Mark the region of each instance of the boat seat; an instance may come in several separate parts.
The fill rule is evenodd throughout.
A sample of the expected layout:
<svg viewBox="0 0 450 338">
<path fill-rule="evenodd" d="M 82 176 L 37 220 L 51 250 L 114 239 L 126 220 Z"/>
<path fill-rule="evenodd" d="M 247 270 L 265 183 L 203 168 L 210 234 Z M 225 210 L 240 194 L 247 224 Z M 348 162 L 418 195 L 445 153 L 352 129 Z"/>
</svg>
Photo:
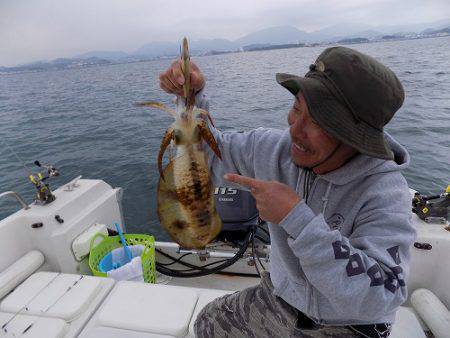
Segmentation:
<svg viewBox="0 0 450 338">
<path fill-rule="evenodd" d="M 5 337 L 19 337 L 25 334 L 27 338 L 57 337 L 63 337 L 67 331 L 69 326 L 65 321 L 61 319 L 41 317 L 25 315 L 17 315 L 14 313 L 8 313 L 0 312 L 0 332 L 0 336 Z"/>
<path fill-rule="evenodd" d="M 205 305 L 217 298 L 233 292 L 222 290 L 215 290 L 178 286 L 150 284 L 125 281 L 117 282 L 114 288 L 87 325 L 80 337 L 86 338 L 103 337 L 121 337 L 126 338 L 149 337 L 195 337 L 193 327 L 198 314 Z M 400 307 L 396 315 L 396 320 L 389 338 L 427 338 L 413 310 L 406 307 Z"/>
<path fill-rule="evenodd" d="M 40 251 L 34 250 L 29 252 L 23 256 L 0 273 L 0 300 L 9 293 L 27 278 L 41 266 L 44 262 L 44 256 Z"/>
<path fill-rule="evenodd" d="M 69 325 L 67 330 L 66 337 L 76 336 L 109 292 L 115 283 L 113 279 L 80 275 L 49 272 L 37 272 L 32 275 L 1 301 L 0 306 L 0 312 L 5 313 L 32 316 L 38 316 L 42 318 L 55 319 L 54 323 L 60 323 L 61 320 Z M 52 336 L 45 335 L 47 338 Z"/>
<path fill-rule="evenodd" d="M 198 297 L 196 292 L 189 288 L 161 285 L 132 282 L 119 282 L 105 301 L 98 313 L 97 322 L 98 326 L 104 326 L 143 332 L 167 335 L 177 337 L 182 337 L 187 334 L 189 323 L 195 307 Z"/>
<path fill-rule="evenodd" d="M 178 337 L 193 336 L 193 324 L 198 313 L 208 302 L 230 292 L 168 285 L 149 284 L 126 281 L 117 282 L 115 287 L 96 313 L 83 332 L 81 337 L 95 337 L 94 330 L 101 328 L 102 332 L 106 332 L 106 328 L 123 330 L 122 337 L 136 337 L 140 334 L 152 334 L 163 337 Z"/>
<path fill-rule="evenodd" d="M 196 289 L 199 290 L 199 297 L 192 317 L 189 326 L 188 338 L 189 337 L 195 338 L 194 329 L 194 324 L 200 311 L 209 303 L 217 298 L 224 296 L 224 295 L 232 293 L 231 291 L 220 290 Z"/>
<path fill-rule="evenodd" d="M 401 306 L 396 314 L 396 319 L 391 332 L 388 338 L 427 338 L 414 312 L 411 308 Z"/>
</svg>

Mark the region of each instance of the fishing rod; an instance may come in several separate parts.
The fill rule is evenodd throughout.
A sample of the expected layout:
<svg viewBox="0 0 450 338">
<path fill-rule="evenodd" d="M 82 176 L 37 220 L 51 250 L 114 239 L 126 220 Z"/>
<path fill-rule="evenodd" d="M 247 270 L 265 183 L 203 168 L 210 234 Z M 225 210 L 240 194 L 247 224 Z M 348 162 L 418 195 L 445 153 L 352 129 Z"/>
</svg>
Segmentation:
<svg viewBox="0 0 450 338">
<path fill-rule="evenodd" d="M 445 190 L 442 193 L 433 195 L 423 195 L 418 192 L 416 192 L 413 198 L 412 203 L 412 212 L 416 213 L 418 217 L 428 223 L 439 223 L 446 224 L 450 219 L 450 185 L 449 184 Z"/>
<path fill-rule="evenodd" d="M 59 176 L 59 171 L 53 166 L 49 164 L 41 164 L 38 160 L 34 161 L 34 164 L 39 167 L 45 169 L 45 171 L 34 174 L 31 170 L 14 150 L 14 149 L 7 144 L 4 140 L 0 138 L 1 143 L 11 152 L 25 171 L 30 182 L 36 187 L 37 193 L 35 199 L 35 203 L 43 205 L 48 204 L 54 201 L 56 197 L 52 192 L 48 183 L 44 182 L 51 177 Z"/>
</svg>

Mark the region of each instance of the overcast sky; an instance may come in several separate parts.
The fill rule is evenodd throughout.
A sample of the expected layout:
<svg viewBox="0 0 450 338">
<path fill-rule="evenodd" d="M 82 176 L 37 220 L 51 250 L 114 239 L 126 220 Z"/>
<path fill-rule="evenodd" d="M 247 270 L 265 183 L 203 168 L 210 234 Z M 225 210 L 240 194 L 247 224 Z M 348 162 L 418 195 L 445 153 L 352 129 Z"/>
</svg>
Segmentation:
<svg viewBox="0 0 450 338">
<path fill-rule="evenodd" d="M 362 23 L 374 25 L 391 25 L 429 22 L 450 18 L 450 0 L 271 0 L 205 0 L 199 1 L 147 0 L 0 0 L 0 66 L 11 66 L 38 60 L 47 60 L 59 57 L 70 57 L 84 52 L 96 50 L 120 50 L 132 52 L 144 44 L 154 41 L 177 41 L 185 35 L 192 39 L 209 38 L 225 38 L 233 40 L 253 31 L 273 26 L 292 25 L 302 30 L 311 31 L 341 23 Z"/>
</svg>

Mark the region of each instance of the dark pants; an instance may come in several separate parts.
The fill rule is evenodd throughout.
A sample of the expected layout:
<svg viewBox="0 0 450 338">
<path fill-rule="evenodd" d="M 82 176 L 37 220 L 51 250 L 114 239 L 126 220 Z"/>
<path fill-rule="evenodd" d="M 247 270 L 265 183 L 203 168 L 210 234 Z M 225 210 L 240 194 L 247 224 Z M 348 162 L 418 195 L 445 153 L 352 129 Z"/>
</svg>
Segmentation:
<svg viewBox="0 0 450 338">
<path fill-rule="evenodd" d="M 195 334 L 198 338 L 229 337 L 237 338 L 242 337 L 248 338 L 253 337 L 257 338 L 268 337 L 315 337 L 319 338 L 324 337 L 347 338 L 362 337 L 346 326 L 317 326 L 305 316 L 280 298 L 273 295 L 273 286 L 268 273 L 264 273 L 258 286 L 251 287 L 239 292 L 221 297 L 206 305 L 199 314 L 194 325 Z"/>
</svg>

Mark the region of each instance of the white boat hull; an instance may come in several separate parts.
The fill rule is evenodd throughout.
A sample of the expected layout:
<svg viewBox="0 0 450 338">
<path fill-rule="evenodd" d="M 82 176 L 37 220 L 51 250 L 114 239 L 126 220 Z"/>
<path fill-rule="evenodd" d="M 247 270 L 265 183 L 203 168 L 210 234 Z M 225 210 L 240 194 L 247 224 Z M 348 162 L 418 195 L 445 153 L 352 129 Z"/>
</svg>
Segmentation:
<svg viewBox="0 0 450 338">
<path fill-rule="evenodd" d="M 55 191 L 56 199 L 53 203 L 43 206 L 33 204 L 27 211 L 23 209 L 0 221 L 0 324 L 10 328 L 10 332 L 0 331 L 0 335 L 11 334 L 11 330 L 23 330 L 30 326 L 35 330 L 54 328 L 51 335 L 69 337 L 81 334 L 85 337 L 104 336 L 137 337 L 192 336 L 193 321 L 200 308 L 218 295 L 241 289 L 258 283 L 259 279 L 255 271 L 253 258 L 249 250 L 236 264 L 224 270 L 235 275 L 213 275 L 195 278 L 170 278 L 159 276 L 160 285 L 142 284 L 131 282 L 116 283 L 112 280 L 93 277 L 93 281 L 100 279 L 101 283 L 91 282 L 103 286 L 86 299 L 84 306 L 89 310 L 75 320 L 41 309 L 40 315 L 25 312 L 25 305 L 43 292 L 59 301 L 57 295 L 59 291 L 61 299 L 66 297 L 64 289 L 57 291 L 52 284 L 46 285 L 42 280 L 42 271 L 52 272 L 61 280 L 74 280 L 75 276 L 90 275 L 86 256 L 79 260 L 80 252 L 73 253 L 73 243 L 83 232 L 96 223 L 111 224 L 115 222 L 123 223 L 121 204 L 121 189 L 114 189 L 103 181 L 79 179 L 77 186 L 69 190 L 64 186 Z M 442 305 L 435 305 L 432 309 L 440 307 L 438 324 L 428 318 L 428 324 L 435 327 L 436 338 L 442 332 L 450 332 L 450 323 L 446 322 L 450 300 L 448 284 L 450 277 L 450 233 L 444 224 L 429 224 L 412 215 L 417 232 L 416 247 L 411 248 L 412 260 L 408 285 L 410 296 L 416 289 L 428 289 Z M 415 305 L 410 297 L 397 315 L 399 319 L 390 337 L 424 337 L 424 330 L 430 330 L 426 322 L 418 321 L 417 312 L 426 318 L 432 311 L 424 305 L 423 296 Z M 236 249 L 221 243 L 206 253 L 187 255 L 186 260 L 192 264 L 201 265 L 233 255 Z M 177 257 L 183 254 L 175 243 L 158 242 L 157 247 L 164 252 Z M 260 244 L 257 251 L 265 268 L 270 270 L 270 247 Z M 155 320 L 165 313 L 178 313 L 179 322 L 172 327 L 161 319 Z M 175 293 L 179 299 L 187 300 L 183 306 L 172 304 L 168 301 Z M 40 281 L 41 289 L 30 286 L 29 278 Z M 140 310 L 128 319 L 127 315 L 131 308 Z M 17 289 L 27 296 L 19 303 Z M 129 321 L 118 320 L 117 313 L 122 313 Z M 164 262 L 165 257 L 158 255 L 157 260 Z M 42 260 L 38 254 L 28 255 L 34 252 L 42 254 Z M 42 325 L 41 319 L 49 325 Z M 153 316 L 154 321 L 147 319 Z"/>
</svg>

